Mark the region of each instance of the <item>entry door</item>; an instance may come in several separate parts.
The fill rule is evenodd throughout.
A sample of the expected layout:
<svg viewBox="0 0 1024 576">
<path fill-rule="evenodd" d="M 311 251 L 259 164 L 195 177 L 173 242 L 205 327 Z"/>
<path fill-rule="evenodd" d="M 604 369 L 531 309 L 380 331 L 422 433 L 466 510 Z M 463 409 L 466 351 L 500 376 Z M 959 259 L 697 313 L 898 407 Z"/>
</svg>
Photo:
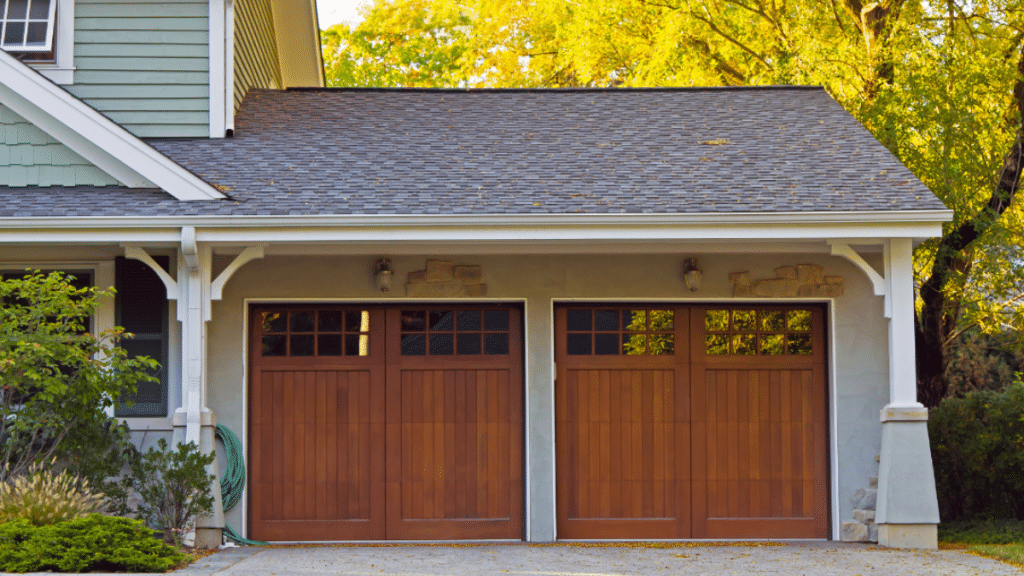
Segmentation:
<svg viewBox="0 0 1024 576">
<path fill-rule="evenodd" d="M 267 540 L 337 540 L 522 538 L 522 354 L 519 310 L 508 307 L 266 307 L 253 309 L 250 439 L 250 501 L 252 537 Z"/>
<path fill-rule="evenodd" d="M 818 306 L 618 306 L 563 306 L 556 310 L 556 423 L 558 534 L 565 538 L 800 538 L 827 537 L 827 490 L 824 314 Z"/>
</svg>

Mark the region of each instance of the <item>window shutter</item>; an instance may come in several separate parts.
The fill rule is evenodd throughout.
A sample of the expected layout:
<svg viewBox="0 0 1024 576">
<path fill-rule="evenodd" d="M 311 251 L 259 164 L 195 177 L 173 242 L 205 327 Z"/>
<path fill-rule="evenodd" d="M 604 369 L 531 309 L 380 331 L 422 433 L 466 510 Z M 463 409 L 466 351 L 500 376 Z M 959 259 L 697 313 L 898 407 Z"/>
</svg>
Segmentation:
<svg viewBox="0 0 1024 576">
<path fill-rule="evenodd" d="M 167 417 L 168 405 L 168 382 L 166 366 L 168 362 L 168 327 L 169 317 L 165 286 L 153 270 L 139 261 L 118 257 L 115 262 L 116 281 L 115 314 L 115 323 L 134 335 L 132 339 L 123 339 L 120 344 L 128 353 L 130 357 L 147 356 L 160 362 L 160 368 L 153 374 L 159 378 L 159 382 L 139 382 L 136 395 L 122 400 L 134 400 L 132 407 L 120 406 L 116 411 L 117 417 Z M 165 256 L 155 256 L 154 261 L 167 270 L 169 259 Z"/>
</svg>

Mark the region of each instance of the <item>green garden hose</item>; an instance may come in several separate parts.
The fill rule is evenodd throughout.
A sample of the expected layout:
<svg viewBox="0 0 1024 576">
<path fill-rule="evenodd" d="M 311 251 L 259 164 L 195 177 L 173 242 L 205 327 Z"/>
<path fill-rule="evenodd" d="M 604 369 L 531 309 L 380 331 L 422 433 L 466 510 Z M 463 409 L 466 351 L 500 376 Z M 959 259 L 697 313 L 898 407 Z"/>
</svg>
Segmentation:
<svg viewBox="0 0 1024 576">
<path fill-rule="evenodd" d="M 218 424 L 216 430 L 216 437 L 224 444 L 225 466 L 221 476 L 221 486 L 223 509 L 225 514 L 240 502 L 245 485 L 245 466 L 241 441 L 225 426 Z M 224 529 L 225 536 L 237 543 L 243 545 L 267 545 L 267 542 L 245 539 L 225 524 Z"/>
</svg>

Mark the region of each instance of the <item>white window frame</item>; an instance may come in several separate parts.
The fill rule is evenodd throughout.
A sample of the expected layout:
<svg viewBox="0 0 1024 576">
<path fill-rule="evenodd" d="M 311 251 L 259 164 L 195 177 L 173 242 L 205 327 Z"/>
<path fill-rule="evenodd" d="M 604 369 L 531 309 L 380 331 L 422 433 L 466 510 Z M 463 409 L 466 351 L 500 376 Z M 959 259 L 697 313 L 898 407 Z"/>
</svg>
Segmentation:
<svg viewBox="0 0 1024 576">
<path fill-rule="evenodd" d="M 19 45 L 10 46 L 5 48 L 15 52 L 48 52 L 52 49 L 52 45 L 54 33 L 54 21 L 56 13 L 57 0 L 49 0 L 46 21 L 47 25 L 46 36 L 43 46 L 28 46 L 23 42 Z M 34 3 L 41 0 L 28 0 L 26 7 L 27 12 L 24 18 L 14 18 L 13 22 L 20 22 L 25 24 L 25 29 L 22 33 L 23 39 L 27 33 L 30 24 L 43 22 L 42 19 L 31 17 L 31 9 Z M 6 28 L 11 22 L 7 20 L 6 14 L 1 14 L 0 18 L 4 23 Z M 4 4 L 7 10 L 9 10 L 11 0 L 5 0 Z M 0 35 L 0 47 L 2 47 L 3 37 Z"/>
<path fill-rule="evenodd" d="M 56 25 L 52 32 L 52 47 L 55 57 L 55 62 L 25 62 L 31 67 L 53 82 L 60 85 L 70 85 L 74 83 L 74 48 L 75 16 L 75 0 L 54 0 L 56 12 Z"/>
</svg>

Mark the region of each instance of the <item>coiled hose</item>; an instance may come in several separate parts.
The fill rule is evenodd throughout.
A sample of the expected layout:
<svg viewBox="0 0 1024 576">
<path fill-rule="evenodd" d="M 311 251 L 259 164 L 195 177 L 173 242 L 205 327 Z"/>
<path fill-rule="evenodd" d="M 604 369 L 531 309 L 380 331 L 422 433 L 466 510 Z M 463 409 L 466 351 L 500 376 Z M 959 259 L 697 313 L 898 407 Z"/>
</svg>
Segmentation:
<svg viewBox="0 0 1024 576">
<path fill-rule="evenodd" d="M 223 509 L 225 514 L 240 502 L 245 485 L 245 466 L 241 441 L 225 426 L 218 424 L 216 428 L 216 437 L 224 444 L 225 468 L 222 473 L 221 486 Z M 242 545 L 267 545 L 266 542 L 247 539 L 238 534 L 228 526 L 225 521 L 224 535 L 231 540 Z"/>
</svg>

